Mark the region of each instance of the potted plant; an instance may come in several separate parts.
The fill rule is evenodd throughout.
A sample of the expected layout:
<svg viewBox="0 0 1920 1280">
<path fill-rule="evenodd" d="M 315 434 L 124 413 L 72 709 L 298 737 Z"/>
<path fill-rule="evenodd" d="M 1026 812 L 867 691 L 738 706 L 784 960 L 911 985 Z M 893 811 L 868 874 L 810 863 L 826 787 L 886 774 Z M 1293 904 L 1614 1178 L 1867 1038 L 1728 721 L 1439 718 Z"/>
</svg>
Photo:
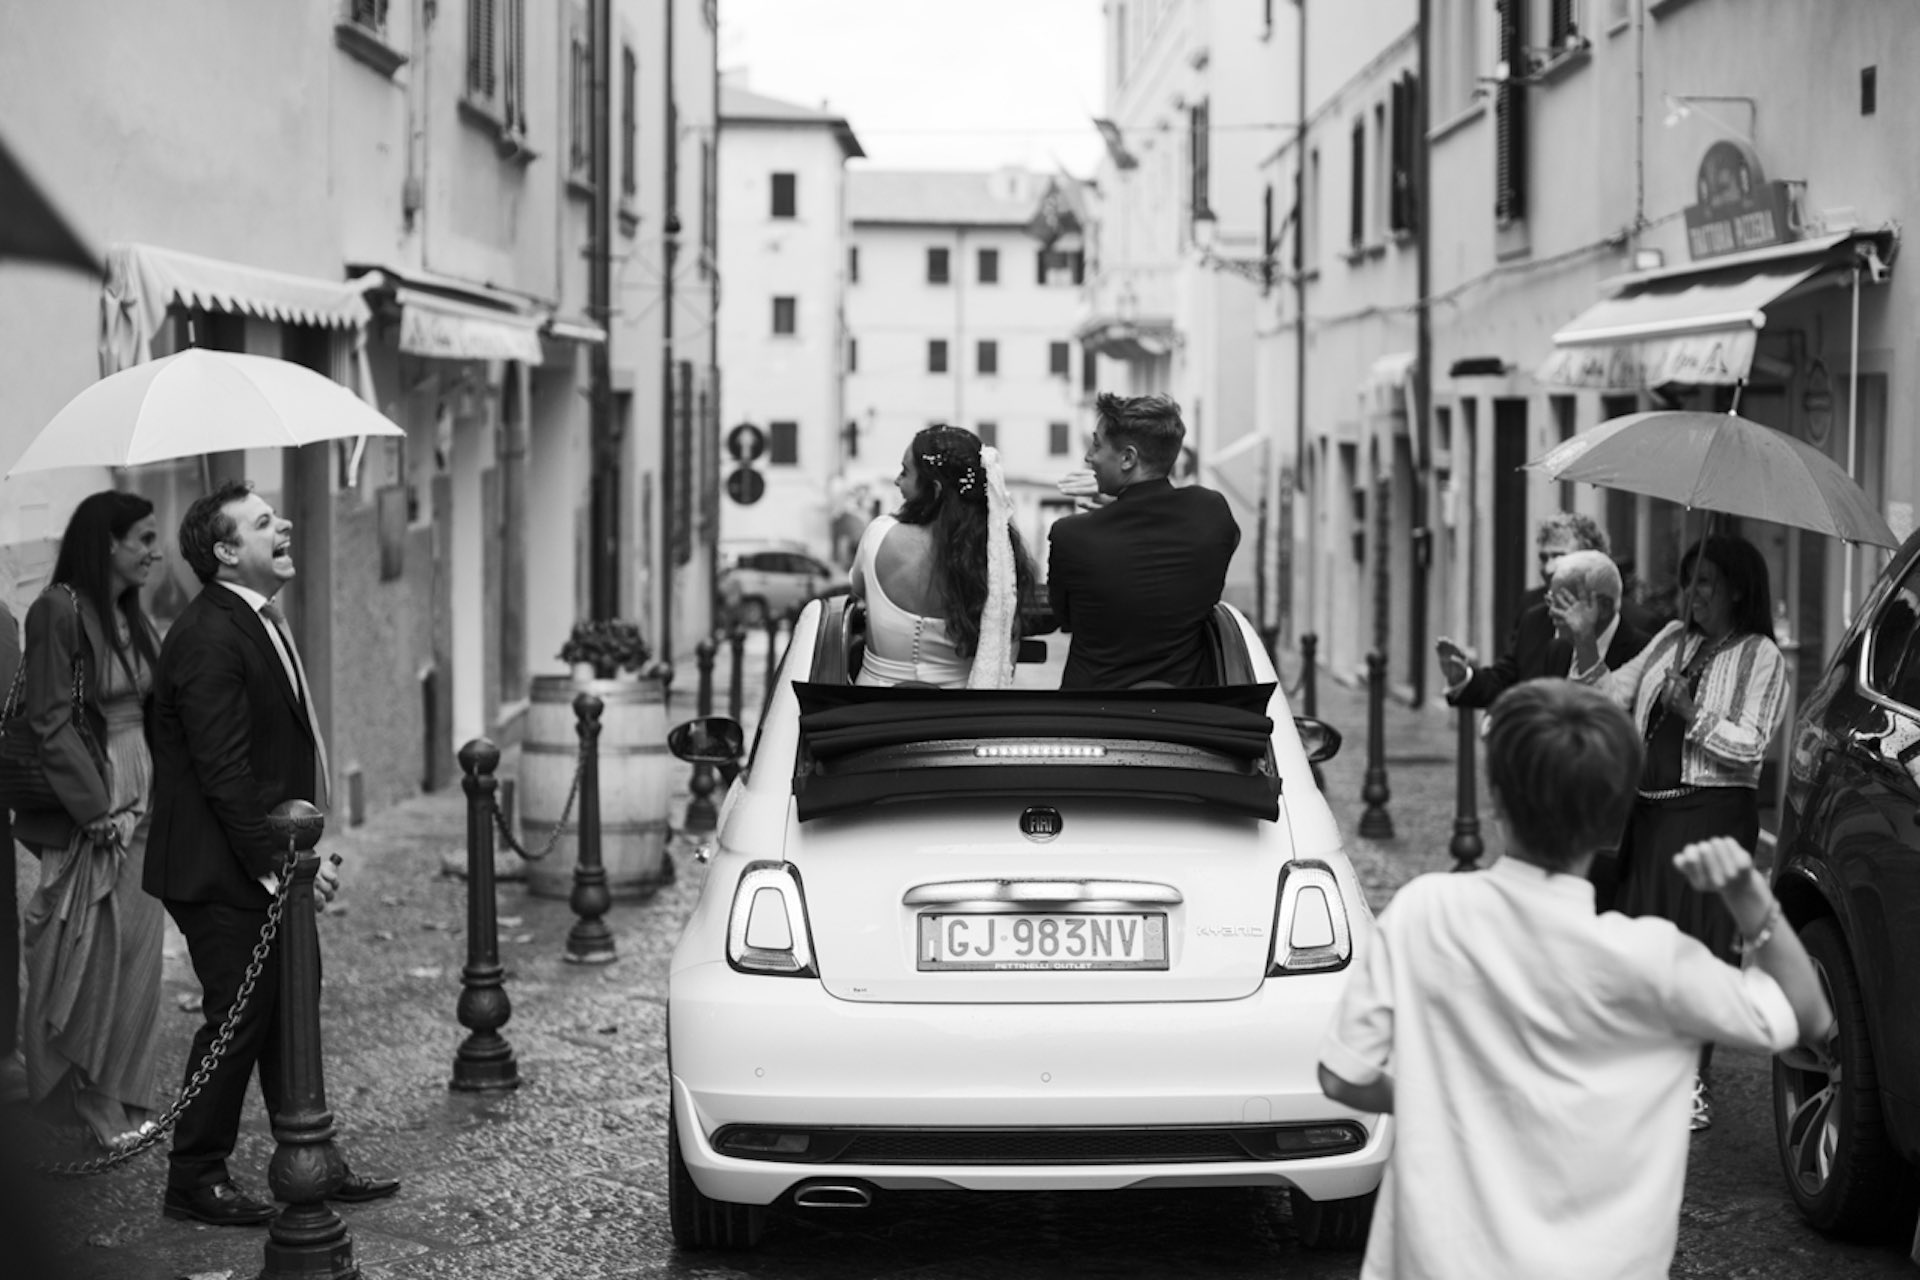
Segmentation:
<svg viewBox="0 0 1920 1280">
<path fill-rule="evenodd" d="M 658 674 L 662 665 L 651 660 L 651 650 L 635 623 L 615 619 L 611 620 L 583 620 L 575 624 L 570 635 L 557 656 L 571 665 L 576 679 L 614 679 L 631 672 L 631 678 Z"/>
</svg>

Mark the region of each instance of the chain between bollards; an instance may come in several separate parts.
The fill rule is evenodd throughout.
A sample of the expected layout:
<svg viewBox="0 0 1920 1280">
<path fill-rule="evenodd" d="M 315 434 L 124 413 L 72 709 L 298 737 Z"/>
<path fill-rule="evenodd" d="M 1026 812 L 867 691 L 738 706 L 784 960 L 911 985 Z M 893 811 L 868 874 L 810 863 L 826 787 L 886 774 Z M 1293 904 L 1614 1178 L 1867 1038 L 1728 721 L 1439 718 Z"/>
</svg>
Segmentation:
<svg viewBox="0 0 1920 1280">
<path fill-rule="evenodd" d="M 1376 650 L 1367 654 L 1368 688 L 1368 738 L 1367 761 L 1361 797 L 1366 806 L 1359 821 L 1358 831 L 1361 836 L 1373 839 L 1386 839 L 1394 837 L 1394 828 L 1386 807 L 1390 794 L 1387 771 L 1384 762 L 1384 715 L 1386 657 Z"/>
<path fill-rule="evenodd" d="M 1458 711 L 1456 814 L 1449 852 L 1456 862 L 1455 871 L 1479 870 L 1478 861 L 1484 849 L 1477 812 L 1477 793 L 1475 780 L 1477 741 L 1473 708 L 1461 706 Z"/>
<path fill-rule="evenodd" d="M 598 745 L 604 703 L 591 692 L 580 692 L 573 701 L 581 750 L 580 809 L 577 858 L 570 904 L 577 918 L 567 937 L 563 959 L 572 963 L 609 963 L 616 959 L 614 939 L 603 918 L 612 903 L 607 876 L 602 860 L 599 791 Z"/>
<path fill-rule="evenodd" d="M 485 737 L 470 740 L 458 751 L 467 803 L 468 901 L 467 922 L 468 954 L 457 1009 L 457 1019 L 470 1033 L 457 1049 L 449 1087 L 458 1091 L 512 1090 L 520 1084 L 514 1051 L 499 1031 L 511 1018 L 511 1002 L 504 986 L 504 970 L 499 961 L 497 908 L 493 842 L 499 749 Z"/>
<path fill-rule="evenodd" d="M 326 1277 L 330 1280 L 356 1280 L 360 1273 L 354 1262 L 352 1236 L 326 1200 L 346 1176 L 346 1164 L 334 1144 L 335 1126 L 326 1099 L 319 1007 L 320 965 L 313 884 L 321 859 L 312 851 L 324 828 L 324 814 L 306 801 L 289 801 L 275 808 L 267 819 L 277 841 L 297 851 L 280 932 L 280 965 L 282 1109 L 270 1118 L 276 1146 L 268 1168 L 268 1184 L 273 1196 L 287 1205 L 270 1223 L 261 1280 Z"/>
<path fill-rule="evenodd" d="M 711 764 L 696 763 L 689 781 L 690 798 L 685 813 L 683 828 L 689 833 L 702 834 L 713 832 L 717 821 L 717 810 L 712 796 L 717 784 Z M 718 646 L 712 636 L 699 641 L 695 648 L 698 677 L 697 700 L 697 716 L 706 717 L 712 714 L 713 688 L 713 669 Z"/>
</svg>

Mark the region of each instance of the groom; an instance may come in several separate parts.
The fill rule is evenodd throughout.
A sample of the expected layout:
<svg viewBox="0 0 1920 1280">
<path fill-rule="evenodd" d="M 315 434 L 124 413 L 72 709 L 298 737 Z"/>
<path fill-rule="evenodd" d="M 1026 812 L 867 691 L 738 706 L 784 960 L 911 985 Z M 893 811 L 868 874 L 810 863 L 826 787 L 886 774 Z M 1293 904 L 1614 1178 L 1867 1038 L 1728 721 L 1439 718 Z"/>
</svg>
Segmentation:
<svg viewBox="0 0 1920 1280">
<path fill-rule="evenodd" d="M 1221 596 L 1228 565 L 1241 534 L 1224 496 L 1199 486 L 1174 487 L 1168 477 L 1178 458 L 1185 432 L 1178 404 L 1161 394 L 1126 397 L 1104 392 L 1096 398 L 1096 424 L 1084 461 L 1109 503 L 1055 522 L 1050 532 L 1048 594 L 1059 628 L 1072 636 L 1061 689 L 1119 689 L 1144 683 L 1188 687 L 1218 682 L 1206 641 L 1205 623 Z"/>
<path fill-rule="evenodd" d="M 229 482 L 192 504 L 180 525 L 180 551 L 204 587 L 169 629 L 157 665 L 151 722 L 154 768 L 154 808 L 142 885 L 163 903 L 181 931 L 203 993 L 204 1023 L 195 1037 L 187 1066 L 189 1082 L 233 1006 L 286 859 L 267 826 L 269 811 L 288 799 L 325 802 L 325 756 L 300 658 L 273 597 L 295 575 L 290 524 L 244 482 Z M 235 1146 L 249 1079 L 257 1070 L 269 1114 L 282 1111 L 282 1027 L 277 949 L 269 953 L 226 1052 L 174 1129 L 163 1214 L 223 1226 L 262 1224 L 276 1215 L 274 1205 L 246 1194 L 232 1182 L 226 1163 Z M 361 1202 L 392 1195 L 400 1183 L 349 1172 L 329 1198 Z M 323 860 L 315 886 L 323 902 L 337 890 L 338 872 Z"/>
</svg>

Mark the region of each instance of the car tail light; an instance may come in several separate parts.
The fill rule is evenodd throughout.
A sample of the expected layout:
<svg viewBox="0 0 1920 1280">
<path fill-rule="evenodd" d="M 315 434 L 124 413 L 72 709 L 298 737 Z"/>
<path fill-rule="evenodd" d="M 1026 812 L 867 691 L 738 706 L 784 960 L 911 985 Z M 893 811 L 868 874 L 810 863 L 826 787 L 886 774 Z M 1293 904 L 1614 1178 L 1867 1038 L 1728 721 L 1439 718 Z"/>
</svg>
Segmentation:
<svg viewBox="0 0 1920 1280">
<path fill-rule="evenodd" d="M 728 927 L 728 960 L 739 971 L 784 976 L 818 977 L 810 943 L 805 907 L 797 871 L 789 864 L 763 861 L 749 864 L 736 887 Z"/>
<path fill-rule="evenodd" d="M 1344 900 L 1334 873 L 1326 864 L 1313 861 L 1290 862 L 1282 873 L 1269 976 L 1344 968 L 1351 956 L 1351 938 Z"/>
</svg>

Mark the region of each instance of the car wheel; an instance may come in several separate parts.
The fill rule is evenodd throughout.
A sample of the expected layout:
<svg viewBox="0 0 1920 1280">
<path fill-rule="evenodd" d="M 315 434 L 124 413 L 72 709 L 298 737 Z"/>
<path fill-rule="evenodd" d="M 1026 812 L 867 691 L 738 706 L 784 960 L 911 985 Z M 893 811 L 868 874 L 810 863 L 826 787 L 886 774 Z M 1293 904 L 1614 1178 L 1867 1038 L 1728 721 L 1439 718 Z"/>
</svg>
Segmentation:
<svg viewBox="0 0 1920 1280">
<path fill-rule="evenodd" d="M 668 1139 L 669 1186 L 669 1220 L 674 1241 L 679 1248 L 691 1250 L 718 1249 L 748 1249 L 757 1246 L 765 1230 L 766 1209 L 762 1206 L 719 1201 L 706 1196 L 696 1186 L 684 1162 L 677 1133 L 678 1122 L 676 1117 L 669 1120 Z"/>
<path fill-rule="evenodd" d="M 1306 1248 L 1321 1251 L 1356 1251 L 1365 1246 L 1378 1192 L 1351 1198 L 1313 1201 L 1297 1189 L 1290 1193 L 1294 1224 L 1299 1239 Z"/>
<path fill-rule="evenodd" d="M 1857 1239 L 1882 1239 L 1913 1218 L 1914 1174 L 1888 1142 L 1881 1111 L 1877 1073 L 1868 1034 L 1864 1002 L 1856 972 L 1837 921 L 1825 917 L 1810 923 L 1799 934 L 1818 972 L 1838 1023 L 1828 1044 L 1817 1050 L 1797 1045 L 1774 1059 L 1773 1083 L 1775 1123 L 1779 1152 L 1791 1195 L 1807 1222 L 1822 1233 Z"/>
<path fill-rule="evenodd" d="M 752 628 L 765 627 L 769 614 L 767 602 L 764 597 L 750 596 L 742 599 L 739 605 L 737 616 L 740 624 Z"/>
</svg>

